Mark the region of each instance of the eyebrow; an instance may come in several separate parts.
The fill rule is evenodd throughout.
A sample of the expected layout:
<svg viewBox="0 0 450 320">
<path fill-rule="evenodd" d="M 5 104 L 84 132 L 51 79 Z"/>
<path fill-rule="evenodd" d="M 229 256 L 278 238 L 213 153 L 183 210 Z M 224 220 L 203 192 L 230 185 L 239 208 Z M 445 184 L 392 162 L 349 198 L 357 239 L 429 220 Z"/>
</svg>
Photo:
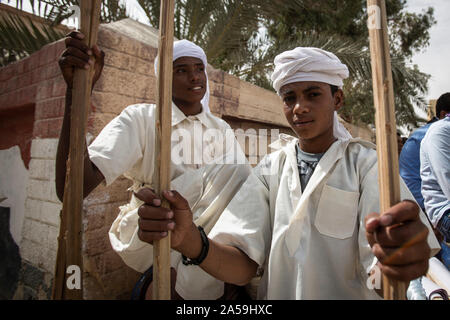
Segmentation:
<svg viewBox="0 0 450 320">
<path fill-rule="evenodd" d="M 319 89 L 321 90 L 322 88 L 321 87 L 312 85 L 313 86 L 308 87 L 302 91 L 305 93 L 306 93 L 310 91 Z M 292 94 L 295 92 L 291 89 L 288 89 L 288 91 L 281 92 L 281 95 L 287 95 Z"/>
<path fill-rule="evenodd" d="M 185 67 L 190 65 L 192 64 L 175 64 L 174 66 L 173 64 L 173 68 L 180 67 Z M 204 64 L 202 63 L 196 63 L 193 65 L 198 66 L 204 66 Z"/>
</svg>

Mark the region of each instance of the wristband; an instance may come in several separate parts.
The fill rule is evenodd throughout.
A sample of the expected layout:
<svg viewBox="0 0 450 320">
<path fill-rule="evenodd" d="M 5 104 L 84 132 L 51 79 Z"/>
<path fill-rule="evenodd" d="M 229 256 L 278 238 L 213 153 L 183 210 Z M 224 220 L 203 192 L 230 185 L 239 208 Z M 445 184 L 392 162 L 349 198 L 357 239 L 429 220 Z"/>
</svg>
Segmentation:
<svg viewBox="0 0 450 320">
<path fill-rule="evenodd" d="M 200 232 L 202 243 L 202 248 L 199 256 L 195 259 L 191 259 L 186 257 L 187 256 L 182 255 L 182 263 L 185 265 L 198 265 L 202 263 L 206 257 L 208 253 L 209 249 L 209 241 L 202 227 L 198 225 L 198 229 Z"/>
</svg>

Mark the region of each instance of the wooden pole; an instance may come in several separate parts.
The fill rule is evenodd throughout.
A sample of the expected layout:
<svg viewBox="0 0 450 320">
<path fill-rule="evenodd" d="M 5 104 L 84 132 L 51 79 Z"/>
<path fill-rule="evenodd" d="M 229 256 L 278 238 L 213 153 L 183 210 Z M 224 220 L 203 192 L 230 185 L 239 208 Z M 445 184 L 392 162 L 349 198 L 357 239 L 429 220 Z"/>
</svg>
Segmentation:
<svg viewBox="0 0 450 320">
<path fill-rule="evenodd" d="M 90 99 L 92 84 L 93 66 L 88 69 L 75 69 L 74 76 L 72 94 L 70 133 L 70 143 L 63 202 L 63 210 L 62 208 L 58 251 L 56 260 L 54 286 L 52 292 L 53 299 L 83 299 L 83 294 L 82 282 L 83 272 L 82 245 L 82 216 L 83 194 L 84 160 L 84 154 L 86 139 L 86 125 L 90 104 Z M 81 16 L 80 23 L 80 30 L 85 36 L 84 42 L 90 47 L 97 42 L 97 37 L 100 12 L 101 0 L 80 0 L 80 7 Z M 67 271 L 70 266 L 78 267 L 79 275 L 78 282 L 81 286 L 69 289 L 67 285 L 68 276 Z"/>
<path fill-rule="evenodd" d="M 375 120 L 378 163 L 379 188 L 380 198 L 380 211 L 384 212 L 400 201 L 400 194 L 399 171 L 396 129 L 394 96 L 390 54 L 388 38 L 387 20 L 385 0 L 368 0 L 367 5 L 369 17 L 368 25 L 369 29 L 371 59 L 372 65 L 373 91 L 376 114 Z M 395 281 L 383 275 L 383 288 L 384 298 L 390 300 L 406 300 L 406 284 L 401 282 Z"/>
<path fill-rule="evenodd" d="M 174 0 L 161 0 L 159 45 L 158 50 L 158 77 L 156 130 L 155 155 L 156 164 L 155 169 L 155 190 L 161 196 L 161 191 L 170 189 L 171 138 L 172 90 L 173 64 L 174 10 Z M 153 243 L 154 248 L 153 261 L 153 299 L 158 300 L 170 300 L 171 296 L 170 273 L 170 231 L 167 237 Z M 168 202 L 162 197 L 162 207 L 169 208 Z"/>
</svg>

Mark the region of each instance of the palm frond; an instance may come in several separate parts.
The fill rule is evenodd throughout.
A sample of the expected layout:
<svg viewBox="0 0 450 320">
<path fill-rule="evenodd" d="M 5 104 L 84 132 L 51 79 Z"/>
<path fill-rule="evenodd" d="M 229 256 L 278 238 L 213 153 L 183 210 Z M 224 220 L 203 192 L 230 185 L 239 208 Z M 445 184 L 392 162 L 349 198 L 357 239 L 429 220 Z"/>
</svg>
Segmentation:
<svg viewBox="0 0 450 320">
<path fill-rule="evenodd" d="M 10 14 L 6 14 L 2 17 L 0 17 L 0 46 L 2 50 L 0 58 L 0 65 L 2 66 L 20 59 L 38 50 L 47 44 L 58 40 L 64 37 L 64 33 L 48 25 L 42 24 L 38 25 L 29 18 L 20 17 Z"/>
</svg>

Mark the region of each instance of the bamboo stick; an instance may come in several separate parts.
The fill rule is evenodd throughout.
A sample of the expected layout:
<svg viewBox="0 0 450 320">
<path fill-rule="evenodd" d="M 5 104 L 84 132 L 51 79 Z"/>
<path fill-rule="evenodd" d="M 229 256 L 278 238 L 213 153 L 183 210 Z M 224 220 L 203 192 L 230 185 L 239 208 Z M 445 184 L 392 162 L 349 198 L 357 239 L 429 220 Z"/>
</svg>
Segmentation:
<svg viewBox="0 0 450 320">
<path fill-rule="evenodd" d="M 155 190 L 161 197 L 161 191 L 170 189 L 171 136 L 172 89 L 173 65 L 173 42 L 174 32 L 173 28 L 174 14 L 174 0 L 161 0 L 160 25 L 160 30 L 158 52 L 158 77 L 156 130 L 155 155 L 156 164 L 155 169 Z M 170 231 L 167 237 L 153 243 L 154 248 L 153 261 L 154 261 L 153 268 L 154 275 L 153 280 L 153 299 L 158 300 L 170 300 L 171 296 L 170 273 Z M 168 202 L 162 197 L 162 207 L 169 208 Z"/>
<path fill-rule="evenodd" d="M 59 243 L 55 272 L 54 286 L 52 292 L 53 299 L 83 299 L 83 291 L 82 223 L 83 188 L 84 166 L 84 154 L 87 116 L 90 108 L 90 97 L 92 85 L 93 66 L 88 69 L 76 69 L 74 73 L 72 96 L 70 131 L 70 141 L 69 154 L 67 162 L 67 168 L 60 228 Z M 81 18 L 80 23 L 80 30 L 85 36 L 84 42 L 91 47 L 97 40 L 101 0 L 81 0 L 80 5 Z M 80 288 L 69 289 L 66 284 L 67 278 L 66 269 L 71 265 L 78 266 L 80 273 Z"/>
<path fill-rule="evenodd" d="M 386 9 L 385 0 L 368 0 L 367 5 L 369 17 L 369 30 L 374 102 L 376 111 L 376 133 L 378 164 L 379 190 L 380 196 L 380 211 L 384 212 L 400 201 L 400 194 L 399 171 L 397 144 L 395 110 L 393 84 L 388 36 Z M 406 299 L 406 284 L 401 282 L 395 281 L 383 275 L 383 288 L 384 298 L 390 300 L 402 300 Z"/>
</svg>

